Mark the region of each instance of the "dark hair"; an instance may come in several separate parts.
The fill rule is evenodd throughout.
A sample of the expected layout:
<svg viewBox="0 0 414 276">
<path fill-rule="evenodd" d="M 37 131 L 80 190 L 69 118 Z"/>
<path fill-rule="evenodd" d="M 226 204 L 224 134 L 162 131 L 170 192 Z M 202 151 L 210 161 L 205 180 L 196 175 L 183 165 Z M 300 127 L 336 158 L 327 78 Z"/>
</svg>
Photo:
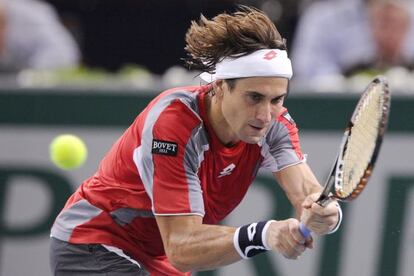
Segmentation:
<svg viewBox="0 0 414 276">
<path fill-rule="evenodd" d="M 263 12 L 251 7 L 244 6 L 240 6 L 238 11 L 231 14 L 223 13 L 216 16 L 211 20 L 201 15 L 198 22 L 192 21 L 185 37 L 186 44 L 185 49 L 187 53 L 186 64 L 190 69 L 196 69 L 214 74 L 216 64 L 227 57 L 237 57 L 247 55 L 257 50 L 270 48 L 277 49 L 286 50 L 286 40 L 282 37 L 273 23 Z"/>
</svg>

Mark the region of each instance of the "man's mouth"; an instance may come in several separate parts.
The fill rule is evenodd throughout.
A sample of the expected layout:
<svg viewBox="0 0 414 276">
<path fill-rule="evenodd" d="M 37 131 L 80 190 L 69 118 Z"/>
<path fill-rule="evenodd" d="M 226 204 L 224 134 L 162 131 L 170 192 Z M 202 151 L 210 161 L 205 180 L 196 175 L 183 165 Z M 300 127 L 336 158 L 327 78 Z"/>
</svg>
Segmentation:
<svg viewBox="0 0 414 276">
<path fill-rule="evenodd" d="M 256 127 L 258 126 L 248 125 L 254 129 L 259 131 L 263 129 L 265 127 Z"/>
</svg>

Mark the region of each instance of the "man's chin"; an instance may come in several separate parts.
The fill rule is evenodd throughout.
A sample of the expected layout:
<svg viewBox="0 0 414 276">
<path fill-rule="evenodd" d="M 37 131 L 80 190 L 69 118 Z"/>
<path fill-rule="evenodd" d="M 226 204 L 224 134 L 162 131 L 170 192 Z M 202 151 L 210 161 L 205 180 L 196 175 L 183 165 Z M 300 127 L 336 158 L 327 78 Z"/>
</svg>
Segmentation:
<svg viewBox="0 0 414 276">
<path fill-rule="evenodd" d="M 246 143 L 251 144 L 256 144 L 260 142 L 262 140 L 263 136 L 249 136 L 242 139 L 240 140 L 242 140 Z"/>
</svg>

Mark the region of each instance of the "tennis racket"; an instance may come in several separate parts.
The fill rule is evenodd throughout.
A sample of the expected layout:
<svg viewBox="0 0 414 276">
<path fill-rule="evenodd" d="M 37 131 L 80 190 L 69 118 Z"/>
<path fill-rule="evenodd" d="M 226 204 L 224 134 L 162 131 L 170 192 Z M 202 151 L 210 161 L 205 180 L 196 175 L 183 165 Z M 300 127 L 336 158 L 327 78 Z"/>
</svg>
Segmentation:
<svg viewBox="0 0 414 276">
<path fill-rule="evenodd" d="M 360 98 L 344 133 L 338 154 L 324 188 L 320 196 L 316 202 L 321 206 L 325 206 L 334 198 L 341 201 L 350 201 L 358 197 L 367 184 L 374 168 L 375 163 L 378 156 L 387 125 L 390 111 L 391 97 L 388 86 L 387 80 L 383 76 L 379 76 L 370 82 Z M 305 238 L 310 237 L 311 231 L 302 223 L 300 223 L 300 231 Z"/>
</svg>

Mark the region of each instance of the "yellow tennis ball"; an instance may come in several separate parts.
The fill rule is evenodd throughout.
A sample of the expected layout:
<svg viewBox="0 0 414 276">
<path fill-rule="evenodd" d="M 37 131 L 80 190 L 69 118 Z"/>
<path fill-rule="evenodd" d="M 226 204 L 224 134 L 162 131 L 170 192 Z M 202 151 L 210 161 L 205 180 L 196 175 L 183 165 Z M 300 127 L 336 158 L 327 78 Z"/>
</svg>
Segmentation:
<svg viewBox="0 0 414 276">
<path fill-rule="evenodd" d="M 82 165 L 86 161 L 87 155 L 87 149 L 84 142 L 78 137 L 74 135 L 68 134 L 64 134 L 58 136 L 53 139 L 49 147 L 50 158 L 54 164 L 60 168 L 68 170 L 76 168 Z"/>
</svg>

